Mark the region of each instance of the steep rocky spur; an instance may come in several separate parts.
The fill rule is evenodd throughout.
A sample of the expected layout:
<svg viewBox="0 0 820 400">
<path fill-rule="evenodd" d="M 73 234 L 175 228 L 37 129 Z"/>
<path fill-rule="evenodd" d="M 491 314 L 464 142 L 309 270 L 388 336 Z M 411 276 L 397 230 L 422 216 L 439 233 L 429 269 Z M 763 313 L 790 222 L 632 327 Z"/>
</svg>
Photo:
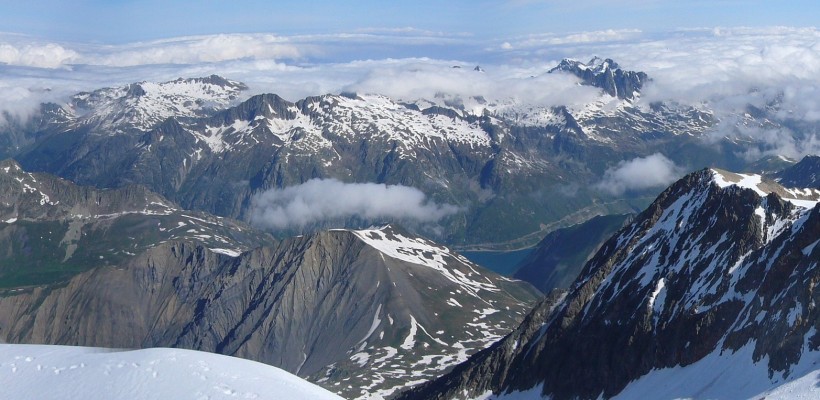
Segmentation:
<svg viewBox="0 0 820 400">
<path fill-rule="evenodd" d="M 688 366 L 703 360 L 733 356 L 736 368 L 758 365 L 767 370 L 769 386 L 789 378 L 792 369 L 804 359 L 811 361 L 820 349 L 817 329 L 820 319 L 816 310 L 820 230 L 820 191 L 788 189 L 755 175 L 731 173 L 719 170 L 704 170 L 688 175 L 663 192 L 654 203 L 604 244 L 563 297 L 559 294 L 536 307 L 515 332 L 436 381 L 403 393 L 399 398 L 437 398 L 472 397 L 511 393 L 532 397 L 549 396 L 556 399 L 613 397 L 630 386 L 630 382 L 649 373 Z M 701 370 L 696 381 L 668 381 L 663 386 L 702 388 L 705 383 L 719 378 Z"/>
</svg>

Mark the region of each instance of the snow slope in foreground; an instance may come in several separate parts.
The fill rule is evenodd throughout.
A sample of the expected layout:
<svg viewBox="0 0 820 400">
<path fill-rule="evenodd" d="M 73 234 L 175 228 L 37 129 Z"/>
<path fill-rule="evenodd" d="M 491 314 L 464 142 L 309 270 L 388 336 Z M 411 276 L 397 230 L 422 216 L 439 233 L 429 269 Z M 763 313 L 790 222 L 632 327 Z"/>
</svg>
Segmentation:
<svg viewBox="0 0 820 400">
<path fill-rule="evenodd" d="M 277 368 L 260 363 L 237 358 L 189 350 L 161 348 L 128 351 L 85 347 L 0 344 L 0 381 L 2 385 L 2 397 L 12 399 L 84 399 L 88 400 L 139 399 L 300 399 L 337 400 L 341 397 Z"/>
<path fill-rule="evenodd" d="M 689 366 L 655 370 L 631 383 L 613 399 L 628 400 L 649 398 L 680 399 L 763 399 L 769 400 L 790 399 L 820 399 L 820 352 L 811 351 L 805 346 L 799 362 L 792 366 L 788 377 L 777 371 L 770 378 L 767 357 L 755 363 L 751 363 L 754 345 L 747 345 L 733 354 L 727 350 L 722 355 L 715 352 Z"/>
<path fill-rule="evenodd" d="M 803 355 L 797 365 L 792 366 L 789 376 L 785 377 L 776 371 L 773 376 L 769 377 L 766 358 L 751 364 L 753 346 L 748 345 L 733 353 L 726 352 L 722 354 L 714 353 L 688 366 L 654 370 L 632 382 L 611 400 L 676 399 L 734 399 L 799 400 L 820 399 L 820 352 L 810 352 L 805 349 Z M 486 394 L 474 400 L 530 400 L 541 399 L 541 387 L 539 386 L 528 391 L 498 395 Z"/>
</svg>

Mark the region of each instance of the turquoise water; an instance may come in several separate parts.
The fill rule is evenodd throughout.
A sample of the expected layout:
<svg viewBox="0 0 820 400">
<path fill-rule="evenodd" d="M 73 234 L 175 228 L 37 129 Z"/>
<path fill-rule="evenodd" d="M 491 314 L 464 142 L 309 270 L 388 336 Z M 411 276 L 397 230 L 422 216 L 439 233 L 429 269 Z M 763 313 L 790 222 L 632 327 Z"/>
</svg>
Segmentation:
<svg viewBox="0 0 820 400">
<path fill-rule="evenodd" d="M 532 252 L 532 248 L 513 251 L 465 251 L 460 253 L 473 262 L 502 275 L 511 276 L 515 271 L 519 263 L 528 255 Z"/>
</svg>

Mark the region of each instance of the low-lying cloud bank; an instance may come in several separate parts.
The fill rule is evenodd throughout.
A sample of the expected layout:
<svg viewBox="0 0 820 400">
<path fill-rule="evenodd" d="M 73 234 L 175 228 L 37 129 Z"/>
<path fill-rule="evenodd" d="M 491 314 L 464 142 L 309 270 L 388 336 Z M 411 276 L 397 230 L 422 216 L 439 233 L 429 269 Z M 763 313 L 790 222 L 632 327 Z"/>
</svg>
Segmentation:
<svg viewBox="0 0 820 400">
<path fill-rule="evenodd" d="M 319 223 L 354 218 L 375 222 L 381 222 L 386 220 L 422 223 L 434 223 L 459 211 L 458 207 L 448 204 L 439 204 L 428 199 L 424 193 L 417 189 L 407 186 L 370 183 L 345 183 L 335 179 L 312 179 L 302 184 L 281 189 L 272 189 L 256 195 L 252 198 L 250 217 L 252 223 L 263 228 L 274 229 L 301 228 Z"/>
<path fill-rule="evenodd" d="M 626 161 L 621 161 L 617 165 L 606 170 L 602 179 L 594 186 L 598 189 L 617 196 L 629 191 L 636 191 L 667 186 L 682 176 L 684 170 L 662 154 L 657 153 L 644 157 L 640 157 Z"/>
<path fill-rule="evenodd" d="M 645 71 L 653 80 L 645 87 L 642 102 L 665 100 L 737 107 L 737 101 L 748 97 L 757 104 L 772 100 L 771 88 L 787 90 L 784 99 L 797 107 L 794 112 L 818 119 L 814 102 L 801 102 L 815 97 L 820 83 L 820 30 L 813 28 L 769 28 L 698 29 L 653 33 L 630 30 L 583 32 L 565 35 L 543 34 L 491 41 L 461 36 L 410 31 L 395 33 L 363 33 L 287 36 L 268 34 L 227 34 L 184 37 L 116 45 L 43 42 L 21 35 L 0 34 L 0 81 L 17 82 L 20 75 L 35 79 L 40 86 L 83 85 L 82 90 L 92 90 L 110 82 L 124 84 L 147 79 L 170 79 L 214 73 L 250 84 L 254 90 L 278 93 L 292 100 L 308 96 L 353 89 L 406 97 L 446 93 L 465 97 L 479 95 L 489 99 L 516 97 L 527 103 L 548 102 L 565 95 L 573 83 L 547 78 L 544 73 L 566 56 L 587 61 L 592 55 L 612 58 L 628 69 Z M 486 74 L 466 74 L 477 64 L 481 64 Z M 450 70 L 457 65 L 469 71 Z"/>
</svg>

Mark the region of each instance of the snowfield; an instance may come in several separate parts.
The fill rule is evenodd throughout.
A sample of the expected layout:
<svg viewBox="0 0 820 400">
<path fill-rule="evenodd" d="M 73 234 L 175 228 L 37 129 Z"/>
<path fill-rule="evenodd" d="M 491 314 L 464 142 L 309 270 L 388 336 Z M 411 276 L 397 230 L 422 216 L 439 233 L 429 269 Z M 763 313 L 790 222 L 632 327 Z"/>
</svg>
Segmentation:
<svg viewBox="0 0 820 400">
<path fill-rule="evenodd" d="M 729 400 L 760 400 L 807 400 L 820 398 L 820 354 L 816 352 L 805 353 L 798 365 L 794 366 L 789 376 L 785 377 L 777 372 L 770 378 L 765 361 L 751 362 L 752 346 L 746 346 L 734 354 L 712 354 L 697 362 L 687 366 L 655 370 L 632 382 L 620 393 L 611 400 L 639 400 L 648 399 L 671 400 L 698 400 L 702 399 Z M 542 399 L 540 385 L 528 391 L 497 395 L 486 393 L 473 400 L 529 400 Z"/>
<path fill-rule="evenodd" d="M 83 347 L 40 345 L 20 345 L 0 344 L 0 380 L 3 384 L 1 397 L 8 399 L 74 399 L 97 400 L 134 399 L 298 399 L 337 400 L 341 397 L 277 368 L 264 364 L 237 358 L 190 350 L 159 348 L 136 350 L 123 350 Z"/>
</svg>

